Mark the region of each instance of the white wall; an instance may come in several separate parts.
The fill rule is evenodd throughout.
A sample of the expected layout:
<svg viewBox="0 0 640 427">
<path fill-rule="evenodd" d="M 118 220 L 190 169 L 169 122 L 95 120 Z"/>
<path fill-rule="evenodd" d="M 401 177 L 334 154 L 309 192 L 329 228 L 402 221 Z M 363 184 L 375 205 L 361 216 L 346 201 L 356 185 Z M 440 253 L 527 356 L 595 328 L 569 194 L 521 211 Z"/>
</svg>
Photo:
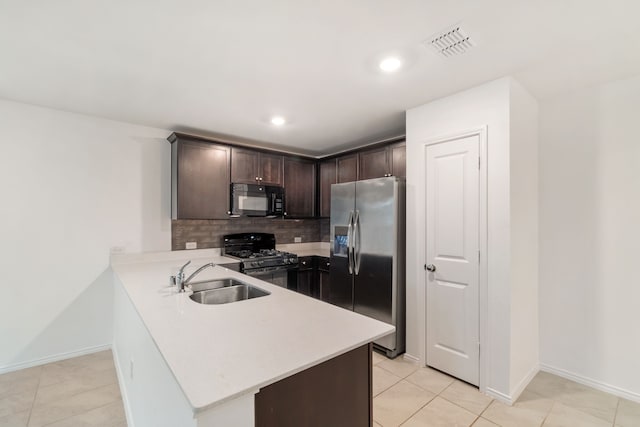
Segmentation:
<svg viewBox="0 0 640 427">
<path fill-rule="evenodd" d="M 538 136 L 538 103 L 518 82 L 512 81 L 510 95 L 510 248 L 511 332 L 511 360 L 510 387 L 512 396 L 517 398 L 538 370 L 539 362 L 538 274 L 538 153 L 539 149 Z"/>
<path fill-rule="evenodd" d="M 109 262 L 110 247 L 119 246 L 130 252 L 170 249 L 170 146 L 165 139 L 170 132 L 0 100 L 0 117 L 3 141 L 0 162 L 1 197 L 0 212 L 2 295 L 0 299 L 0 372 L 15 369 L 38 361 L 112 344 L 113 294 Z"/>
<path fill-rule="evenodd" d="M 541 361 L 545 367 L 600 386 L 610 386 L 612 391 L 640 400 L 640 281 L 637 274 L 640 260 L 640 140 L 638 129 L 640 118 L 640 76 L 626 80 L 613 82 L 543 101 L 540 106 L 540 309 Z"/>
<path fill-rule="evenodd" d="M 537 271 L 537 128 L 537 103 L 513 78 L 503 78 L 407 111 L 407 353 L 425 363 L 425 313 L 424 238 L 425 234 L 424 197 L 424 144 L 443 136 L 448 136 L 487 126 L 487 227 L 488 243 L 487 266 L 488 270 L 486 332 L 485 348 L 480 349 L 487 361 L 485 384 L 487 392 L 507 402 L 518 397 L 520 384 L 526 385 L 528 376 L 536 371 L 538 364 Z"/>
<path fill-rule="evenodd" d="M 490 346 L 487 387 L 505 395 L 509 394 L 510 339 L 509 234 L 509 79 L 501 79 L 430 103 L 407 112 L 407 353 L 425 362 L 425 315 L 424 311 L 425 287 L 423 266 L 425 257 L 423 243 L 425 234 L 424 199 L 424 144 L 429 140 L 487 126 L 488 136 L 488 215 L 489 253 L 488 340 Z"/>
<path fill-rule="evenodd" d="M 134 307 L 118 277 L 114 275 L 112 286 L 115 298 L 114 307 L 115 316 L 113 349 L 117 372 L 126 412 L 128 425 L 132 427 L 193 427 L 197 425 L 192 408 Z"/>
</svg>

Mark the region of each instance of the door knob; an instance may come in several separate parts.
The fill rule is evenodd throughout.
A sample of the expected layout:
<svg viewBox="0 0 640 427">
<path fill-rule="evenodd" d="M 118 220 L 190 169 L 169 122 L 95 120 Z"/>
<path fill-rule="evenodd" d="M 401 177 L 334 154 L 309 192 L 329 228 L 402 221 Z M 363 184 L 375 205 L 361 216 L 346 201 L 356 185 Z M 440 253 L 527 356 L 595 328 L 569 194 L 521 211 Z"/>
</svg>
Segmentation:
<svg viewBox="0 0 640 427">
<path fill-rule="evenodd" d="M 430 272 L 435 272 L 436 270 L 436 266 L 432 264 L 430 264 L 426 266 L 426 270 L 428 270 Z"/>
</svg>

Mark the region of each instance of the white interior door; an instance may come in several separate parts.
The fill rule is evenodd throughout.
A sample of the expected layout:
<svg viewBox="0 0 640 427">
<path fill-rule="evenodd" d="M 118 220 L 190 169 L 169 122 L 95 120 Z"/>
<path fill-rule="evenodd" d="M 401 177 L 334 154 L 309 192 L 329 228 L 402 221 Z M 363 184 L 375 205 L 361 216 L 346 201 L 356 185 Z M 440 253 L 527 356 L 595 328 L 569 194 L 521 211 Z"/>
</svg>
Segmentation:
<svg viewBox="0 0 640 427">
<path fill-rule="evenodd" d="M 479 135 L 473 135 L 441 143 L 427 146 L 426 157 L 426 273 L 427 365 L 448 373 L 469 383 L 478 385 L 479 379 Z"/>
</svg>

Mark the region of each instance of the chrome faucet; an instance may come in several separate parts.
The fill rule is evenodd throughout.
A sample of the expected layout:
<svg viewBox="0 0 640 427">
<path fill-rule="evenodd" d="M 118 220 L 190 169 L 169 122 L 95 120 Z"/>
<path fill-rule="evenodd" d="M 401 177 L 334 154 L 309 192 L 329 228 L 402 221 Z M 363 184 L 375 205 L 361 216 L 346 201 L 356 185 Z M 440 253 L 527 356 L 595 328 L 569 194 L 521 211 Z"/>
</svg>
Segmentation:
<svg viewBox="0 0 640 427">
<path fill-rule="evenodd" d="M 181 267 L 176 275 L 170 277 L 170 282 L 172 286 L 177 286 L 179 292 L 185 292 L 185 288 L 194 277 L 202 271 L 207 268 L 216 266 L 216 263 L 207 263 L 200 267 L 189 276 L 185 279 L 184 269 L 192 262 L 190 260 Z"/>
</svg>

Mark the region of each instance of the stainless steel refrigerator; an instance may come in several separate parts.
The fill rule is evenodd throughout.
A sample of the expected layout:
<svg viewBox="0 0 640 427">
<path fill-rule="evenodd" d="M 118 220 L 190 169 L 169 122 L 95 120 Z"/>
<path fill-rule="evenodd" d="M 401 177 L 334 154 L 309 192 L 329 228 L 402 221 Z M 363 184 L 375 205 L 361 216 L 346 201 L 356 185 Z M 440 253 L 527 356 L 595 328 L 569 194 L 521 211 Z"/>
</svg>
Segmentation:
<svg viewBox="0 0 640 427">
<path fill-rule="evenodd" d="M 329 288 L 325 298 L 328 302 L 396 326 L 396 332 L 375 342 L 374 346 L 391 357 L 404 352 L 405 348 L 405 181 L 396 177 L 381 178 L 331 185 L 330 254 L 331 258 Z"/>
</svg>

